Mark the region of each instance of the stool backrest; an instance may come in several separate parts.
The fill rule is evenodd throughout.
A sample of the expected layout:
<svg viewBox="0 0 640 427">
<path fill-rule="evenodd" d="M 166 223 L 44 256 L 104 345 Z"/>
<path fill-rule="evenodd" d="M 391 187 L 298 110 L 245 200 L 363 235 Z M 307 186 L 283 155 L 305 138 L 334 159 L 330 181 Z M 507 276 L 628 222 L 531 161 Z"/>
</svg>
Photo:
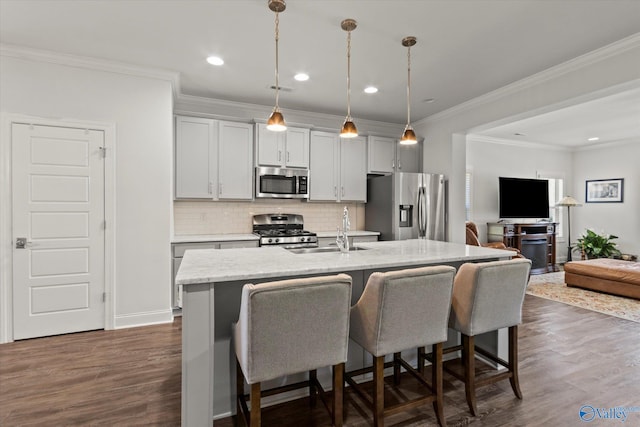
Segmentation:
<svg viewBox="0 0 640 427">
<path fill-rule="evenodd" d="M 236 340 L 235 344 L 236 353 L 248 383 L 251 384 L 282 376 L 346 362 L 349 324 L 349 314 L 352 284 L 351 277 L 345 274 L 329 276 L 287 280 L 254 285 L 248 284 L 243 286 L 239 320 L 236 326 L 235 336 Z"/>
<path fill-rule="evenodd" d="M 408 349 L 446 341 L 447 337 L 447 329 L 455 268 L 447 266 L 435 266 L 373 274 L 369 277 L 362 296 L 352 310 L 352 322 L 358 322 L 358 328 L 352 328 L 352 337 L 363 345 L 373 356 L 380 356 Z M 360 336 L 354 336 L 354 332 Z"/>
<path fill-rule="evenodd" d="M 455 276 L 450 326 L 467 335 L 472 336 L 506 327 L 514 326 L 521 323 L 522 306 L 531 268 L 531 261 L 523 258 L 517 258 L 513 260 L 462 264 Z"/>
</svg>

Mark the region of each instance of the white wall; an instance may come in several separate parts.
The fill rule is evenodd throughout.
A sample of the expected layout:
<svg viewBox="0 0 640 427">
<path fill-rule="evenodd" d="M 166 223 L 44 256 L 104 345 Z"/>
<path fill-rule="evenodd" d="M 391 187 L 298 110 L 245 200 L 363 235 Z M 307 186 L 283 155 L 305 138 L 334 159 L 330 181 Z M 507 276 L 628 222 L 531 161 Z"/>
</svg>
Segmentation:
<svg viewBox="0 0 640 427">
<path fill-rule="evenodd" d="M 172 119 L 173 107 L 172 84 L 168 79 L 102 71 L 81 66 L 67 66 L 56 61 L 12 54 L 0 59 L 0 109 L 3 113 L 20 114 L 51 119 L 63 118 L 77 121 L 109 124 L 115 126 L 115 223 L 107 226 L 115 226 L 114 283 L 115 294 L 113 302 L 115 308 L 114 327 L 122 327 L 171 321 L 170 223 L 172 208 L 172 148 L 173 142 Z M 3 204 L 10 203 L 10 198 L 1 200 Z M 10 140 L 3 140 L 2 145 L 10 144 Z M 0 318 L 0 322 L 6 322 L 7 318 Z"/>
<path fill-rule="evenodd" d="M 572 154 L 567 150 L 554 150 L 532 145 L 518 147 L 517 142 L 509 143 L 490 142 L 469 137 L 467 141 L 467 149 L 466 154 L 467 166 L 471 168 L 473 176 L 472 195 L 472 220 L 478 225 L 480 242 L 486 242 L 486 223 L 498 221 L 499 214 L 498 177 L 536 178 L 539 171 L 565 173 L 565 185 L 566 189 L 571 189 L 572 165 Z"/>
<path fill-rule="evenodd" d="M 619 144 L 614 144 L 598 148 L 581 150 L 574 153 L 573 158 L 574 170 L 573 191 L 577 198 L 584 206 L 572 208 L 572 217 L 573 241 L 583 233 L 585 229 L 589 228 L 595 231 L 619 236 L 615 241 L 622 252 L 640 255 L 640 140 Z M 614 179 L 619 178 L 624 178 L 623 203 L 584 203 L 586 180 L 603 179 Z"/>
<path fill-rule="evenodd" d="M 638 60 L 640 56 L 640 36 L 636 35 L 500 89 L 415 123 L 416 133 L 424 137 L 424 170 L 443 173 L 449 178 L 449 241 L 464 242 L 464 184 L 465 164 L 464 135 L 482 129 L 547 112 L 565 106 L 576 104 L 600 96 L 605 92 L 640 79 Z M 500 64 L 496 64 L 496 72 L 499 72 Z"/>
</svg>

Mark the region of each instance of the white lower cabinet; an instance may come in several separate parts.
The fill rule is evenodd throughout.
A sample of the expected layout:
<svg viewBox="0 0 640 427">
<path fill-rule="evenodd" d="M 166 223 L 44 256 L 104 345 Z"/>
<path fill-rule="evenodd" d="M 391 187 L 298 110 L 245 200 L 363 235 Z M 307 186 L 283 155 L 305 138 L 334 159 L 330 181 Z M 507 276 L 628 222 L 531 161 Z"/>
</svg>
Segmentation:
<svg viewBox="0 0 640 427">
<path fill-rule="evenodd" d="M 244 248 L 259 247 L 258 240 L 232 240 L 228 241 L 206 242 L 180 243 L 172 243 L 172 302 L 173 308 L 182 308 L 181 289 L 175 283 L 175 279 L 183 258 L 185 251 L 189 249 L 223 249 Z"/>
<path fill-rule="evenodd" d="M 309 199 L 313 201 L 343 201 L 366 202 L 366 137 L 360 137 L 348 139 L 341 138 L 336 134 L 312 130 L 310 138 L 310 162 Z"/>
<path fill-rule="evenodd" d="M 175 195 L 176 199 L 251 200 L 253 196 L 253 129 L 252 124 L 182 116 L 176 116 L 175 164 Z"/>
</svg>

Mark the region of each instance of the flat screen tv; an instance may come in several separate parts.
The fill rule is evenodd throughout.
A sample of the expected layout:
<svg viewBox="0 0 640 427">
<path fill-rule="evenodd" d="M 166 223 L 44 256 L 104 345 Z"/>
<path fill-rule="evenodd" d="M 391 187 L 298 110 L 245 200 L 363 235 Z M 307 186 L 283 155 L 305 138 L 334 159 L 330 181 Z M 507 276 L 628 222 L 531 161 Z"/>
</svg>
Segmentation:
<svg viewBox="0 0 640 427">
<path fill-rule="evenodd" d="M 500 218 L 530 218 L 545 219 L 549 217 L 549 193 L 548 180 L 519 178 L 499 177 L 499 214 Z"/>
</svg>

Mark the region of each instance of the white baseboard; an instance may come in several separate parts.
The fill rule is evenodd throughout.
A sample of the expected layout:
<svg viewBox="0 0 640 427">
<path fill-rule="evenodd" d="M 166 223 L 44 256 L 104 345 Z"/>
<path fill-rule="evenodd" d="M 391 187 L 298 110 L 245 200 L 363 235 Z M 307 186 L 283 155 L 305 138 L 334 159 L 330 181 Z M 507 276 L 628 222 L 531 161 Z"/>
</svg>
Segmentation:
<svg viewBox="0 0 640 427">
<path fill-rule="evenodd" d="M 146 326 L 173 322 L 173 313 L 171 309 L 167 309 L 167 310 L 129 314 L 125 315 L 116 315 L 114 321 L 114 329 L 120 329 L 134 327 Z"/>
</svg>

